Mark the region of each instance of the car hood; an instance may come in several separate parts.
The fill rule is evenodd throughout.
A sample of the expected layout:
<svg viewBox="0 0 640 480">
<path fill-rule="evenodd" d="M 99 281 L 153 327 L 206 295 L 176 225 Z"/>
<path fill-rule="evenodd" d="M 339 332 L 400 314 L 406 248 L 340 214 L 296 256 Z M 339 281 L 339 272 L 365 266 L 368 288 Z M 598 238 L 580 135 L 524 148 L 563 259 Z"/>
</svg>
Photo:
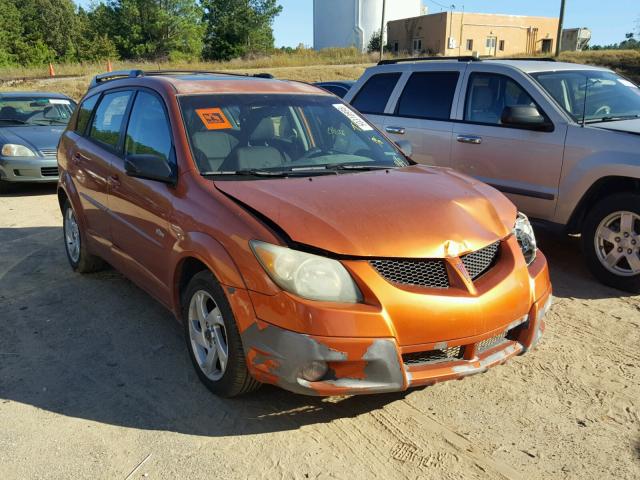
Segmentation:
<svg viewBox="0 0 640 480">
<path fill-rule="evenodd" d="M 438 258 L 458 255 L 477 250 L 510 234 L 515 223 L 516 207 L 496 189 L 450 170 L 420 166 L 413 166 L 402 169 L 306 178 L 294 178 L 248 181 L 218 181 L 215 186 L 222 192 L 263 215 L 276 224 L 295 242 L 342 255 L 364 257 Z"/>
<path fill-rule="evenodd" d="M 636 134 L 640 134 L 640 119 L 631 119 L 625 120 L 606 122 L 606 123 L 591 125 L 598 128 L 619 131 Z"/>
<path fill-rule="evenodd" d="M 38 151 L 45 149 L 56 149 L 61 136 L 66 126 L 35 126 L 22 126 L 8 127 L 4 126 L 0 127 L 0 144 L 5 144 L 9 143 L 25 145 L 33 150 Z"/>
</svg>

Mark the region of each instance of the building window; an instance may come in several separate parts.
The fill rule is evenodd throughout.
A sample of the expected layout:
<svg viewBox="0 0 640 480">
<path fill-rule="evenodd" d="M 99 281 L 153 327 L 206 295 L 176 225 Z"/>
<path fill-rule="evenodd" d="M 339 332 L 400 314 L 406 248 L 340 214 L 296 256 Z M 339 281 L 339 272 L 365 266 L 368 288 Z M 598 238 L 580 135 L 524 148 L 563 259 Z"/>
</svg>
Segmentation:
<svg viewBox="0 0 640 480">
<path fill-rule="evenodd" d="M 399 49 L 399 44 L 398 42 L 394 42 L 394 52 L 397 53 L 398 53 Z"/>
<path fill-rule="evenodd" d="M 504 51 L 505 49 L 505 42 L 504 40 L 500 40 L 499 43 L 499 49 L 500 51 Z"/>
<path fill-rule="evenodd" d="M 472 51 L 473 49 L 473 39 L 467 39 L 466 42 L 466 48 L 468 51 Z"/>
<path fill-rule="evenodd" d="M 422 51 L 422 40 L 420 39 L 414 39 L 413 42 L 413 50 L 416 51 Z"/>
</svg>

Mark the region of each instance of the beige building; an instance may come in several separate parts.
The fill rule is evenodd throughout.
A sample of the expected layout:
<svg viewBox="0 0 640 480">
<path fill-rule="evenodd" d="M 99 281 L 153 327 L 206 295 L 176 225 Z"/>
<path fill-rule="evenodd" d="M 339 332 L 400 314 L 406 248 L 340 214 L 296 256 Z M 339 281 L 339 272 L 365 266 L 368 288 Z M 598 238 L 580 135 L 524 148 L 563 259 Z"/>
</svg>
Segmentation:
<svg viewBox="0 0 640 480">
<path fill-rule="evenodd" d="M 559 18 L 451 12 L 444 12 L 388 22 L 388 45 L 392 52 L 428 55 L 461 56 L 476 54 L 482 56 L 509 56 L 523 54 L 551 53 L 555 51 Z"/>
</svg>

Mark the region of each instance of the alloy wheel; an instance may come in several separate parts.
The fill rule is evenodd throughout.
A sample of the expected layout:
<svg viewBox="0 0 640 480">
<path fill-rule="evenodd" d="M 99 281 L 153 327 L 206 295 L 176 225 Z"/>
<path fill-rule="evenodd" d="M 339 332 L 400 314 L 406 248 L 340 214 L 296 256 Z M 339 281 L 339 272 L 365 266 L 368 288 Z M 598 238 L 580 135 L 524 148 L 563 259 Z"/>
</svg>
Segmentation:
<svg viewBox="0 0 640 480">
<path fill-rule="evenodd" d="M 221 310 L 209 293 L 203 290 L 199 290 L 191 298 L 188 315 L 189 334 L 192 348 L 197 364 L 206 377 L 213 381 L 217 381 L 221 379 L 226 370 L 229 354 L 226 329 Z"/>
<path fill-rule="evenodd" d="M 634 212 L 626 211 L 617 211 L 609 215 L 602 220 L 597 228 L 594 240 L 597 255 L 600 262 L 607 270 L 616 275 L 629 277 L 640 274 L 640 216 Z"/>
<path fill-rule="evenodd" d="M 80 243 L 81 241 L 79 229 L 74 212 L 72 208 L 67 208 L 65 214 L 63 227 L 65 239 L 65 245 L 69 256 L 73 263 L 78 263 L 80 256 Z"/>
</svg>

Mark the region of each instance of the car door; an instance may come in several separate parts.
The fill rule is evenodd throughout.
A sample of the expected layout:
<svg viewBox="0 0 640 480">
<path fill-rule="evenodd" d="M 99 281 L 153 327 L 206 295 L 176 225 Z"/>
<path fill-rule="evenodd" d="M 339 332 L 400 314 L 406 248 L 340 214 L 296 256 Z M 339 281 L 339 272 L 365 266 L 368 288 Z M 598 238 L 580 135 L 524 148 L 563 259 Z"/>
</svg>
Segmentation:
<svg viewBox="0 0 640 480">
<path fill-rule="evenodd" d="M 460 100 L 457 112 L 458 121 L 454 126 L 452 150 L 452 167 L 486 182 L 504 193 L 525 213 L 536 218 L 551 219 L 555 211 L 564 152 L 567 124 L 529 82 L 525 76 L 516 72 L 508 75 L 503 72 L 487 70 L 495 67 L 484 65 L 479 62 L 469 67 L 464 87 L 465 98 Z M 504 125 L 502 121 L 503 108 L 510 106 L 535 106 L 553 125 L 552 131 L 538 131 Z"/>
<path fill-rule="evenodd" d="M 171 252 L 174 237 L 169 230 L 173 209 L 170 199 L 174 187 L 162 182 L 137 178 L 128 175 L 125 170 L 125 159 L 132 155 L 152 155 L 170 162 L 175 167 L 175 159 L 173 158 L 172 135 L 167 113 L 163 100 L 155 93 L 145 89 L 137 90 L 130 112 L 123 144 L 123 155 L 114 159 L 110 178 L 109 199 L 114 262 L 117 266 L 122 265 L 131 279 L 165 304 L 169 303 L 171 284 L 169 272 L 169 263 L 165 260 Z"/>
<path fill-rule="evenodd" d="M 116 91 L 90 97 L 81 104 L 77 127 L 82 129 L 82 136 L 76 140 L 74 150 L 70 156 L 69 162 L 75 186 L 78 192 L 88 235 L 95 247 L 103 254 L 108 254 L 111 239 L 108 215 L 108 181 L 112 161 L 116 156 L 125 112 L 132 93 L 131 91 Z M 95 113 L 90 115 L 96 104 Z"/>
<path fill-rule="evenodd" d="M 409 141 L 412 146 L 412 159 L 419 163 L 446 167 L 450 166 L 451 144 L 451 136 L 453 128 L 451 117 L 459 82 L 466 65 L 461 63 L 448 66 L 446 70 L 437 70 L 435 65 L 421 65 L 419 70 L 405 73 L 401 82 L 398 94 L 390 108 L 384 122 L 384 129 L 391 139 L 397 142 L 403 140 Z"/>
</svg>

